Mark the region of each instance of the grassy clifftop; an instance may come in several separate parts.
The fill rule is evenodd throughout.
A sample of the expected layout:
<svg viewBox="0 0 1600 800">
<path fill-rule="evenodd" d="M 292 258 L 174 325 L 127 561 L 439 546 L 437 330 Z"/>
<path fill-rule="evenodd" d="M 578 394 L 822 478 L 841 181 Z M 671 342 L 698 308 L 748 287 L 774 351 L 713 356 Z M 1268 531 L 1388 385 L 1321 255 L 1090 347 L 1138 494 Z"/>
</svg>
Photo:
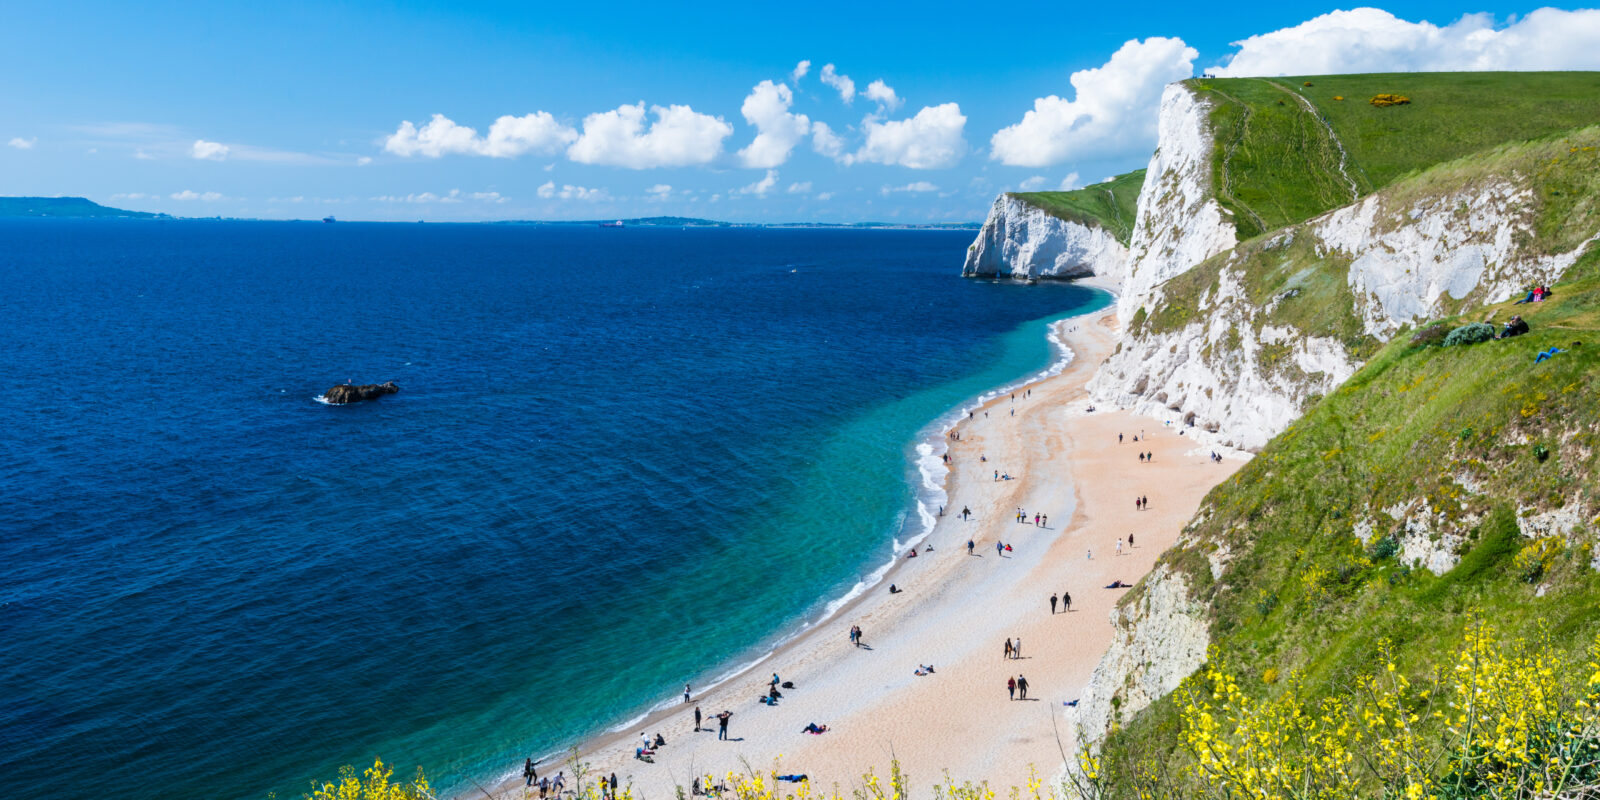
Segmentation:
<svg viewBox="0 0 1600 800">
<path fill-rule="evenodd" d="M 1242 238 L 1248 238 L 1340 207 L 1419 170 L 1506 143 L 1538 139 L 1600 121 L 1600 72 L 1501 73 L 1480 72 L 1387 74 L 1189 80 L 1185 85 L 1214 102 L 1211 117 L 1217 144 L 1213 170 L 1221 201 L 1233 213 Z M 1410 103 L 1377 108 L 1368 101 L 1379 93 L 1403 95 Z"/>
<path fill-rule="evenodd" d="M 1011 195 L 1060 219 L 1104 228 L 1125 246 L 1129 243 L 1135 222 L 1137 199 L 1145 178 L 1145 170 L 1141 169 L 1111 179 L 1105 182 L 1070 191 L 1011 193 Z"/>
<path fill-rule="evenodd" d="M 1214 653 L 1246 677 L 1241 688 L 1256 698 L 1272 698 L 1285 689 L 1279 678 L 1298 672 L 1313 690 L 1334 696 L 1368 670 L 1380 639 L 1392 642 L 1398 668 L 1421 680 L 1436 666 L 1448 663 L 1474 613 L 1509 632 L 1545 631 L 1551 642 L 1578 650 L 1600 630 L 1600 575 L 1594 568 L 1600 536 L 1600 404 L 1600 251 L 1591 250 L 1549 302 L 1523 306 L 1495 305 L 1394 339 L 1354 376 L 1271 443 L 1259 457 L 1208 496 L 1181 545 L 1163 559 L 1186 575 L 1199 600 L 1209 608 Z M 1144 711 L 1107 740 L 1106 753 L 1118 786 L 1134 787 L 1134 776 L 1160 770 L 1175 796 L 1184 796 L 1181 764 L 1191 758 L 1182 745 L 1176 700 L 1169 696 Z M 1488 317 L 1500 322 L 1522 313 L 1533 332 L 1513 339 L 1450 347 L 1438 343 L 1444 330 Z M 1541 364 L 1535 355 L 1553 346 L 1566 351 Z M 1419 560 L 1442 570 L 1439 575 L 1416 565 Z"/>
</svg>

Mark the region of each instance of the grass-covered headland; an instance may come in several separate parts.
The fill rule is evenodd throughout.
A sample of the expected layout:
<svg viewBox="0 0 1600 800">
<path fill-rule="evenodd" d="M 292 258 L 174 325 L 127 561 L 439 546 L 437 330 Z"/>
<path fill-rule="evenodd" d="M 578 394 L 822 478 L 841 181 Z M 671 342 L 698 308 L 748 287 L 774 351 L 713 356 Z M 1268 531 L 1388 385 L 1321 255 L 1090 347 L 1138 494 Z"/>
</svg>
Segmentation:
<svg viewBox="0 0 1600 800">
<path fill-rule="evenodd" d="M 1537 139 L 1600 121 L 1600 72 L 1479 72 L 1378 74 L 1271 78 L 1193 79 L 1185 83 L 1212 104 L 1211 120 L 1217 145 L 1212 170 L 1220 201 L 1232 214 L 1242 240 L 1340 207 L 1417 171 L 1507 142 Z M 1370 100 L 1380 94 L 1400 94 L 1411 101 L 1402 105 L 1375 106 Z"/>
<path fill-rule="evenodd" d="M 1140 169 L 1100 183 L 1069 191 L 1052 191 L 1013 193 L 1011 195 L 1064 221 L 1103 227 L 1125 246 L 1129 243 L 1135 222 L 1137 199 L 1143 184 L 1146 170 Z"/>
</svg>

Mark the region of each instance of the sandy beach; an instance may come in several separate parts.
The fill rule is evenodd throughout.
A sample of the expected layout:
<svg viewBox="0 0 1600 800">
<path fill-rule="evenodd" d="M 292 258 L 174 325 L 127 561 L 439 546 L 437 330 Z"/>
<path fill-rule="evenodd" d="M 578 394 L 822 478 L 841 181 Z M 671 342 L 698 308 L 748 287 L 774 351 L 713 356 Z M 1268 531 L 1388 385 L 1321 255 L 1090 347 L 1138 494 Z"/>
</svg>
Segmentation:
<svg viewBox="0 0 1600 800">
<path fill-rule="evenodd" d="M 789 642 L 754 669 L 679 707 L 653 714 L 629 730 L 584 743 L 579 755 L 597 774 L 615 774 L 645 800 L 665 800 L 699 775 L 778 767 L 779 773 L 806 773 L 817 790 L 837 786 L 847 793 L 870 767 L 883 776 L 896 758 L 919 795 L 944 779 L 986 781 L 998 789 L 1026 783 L 1030 766 L 1048 780 L 1075 746 L 1063 715 L 1064 703 L 1077 699 L 1113 635 L 1108 614 L 1126 590 L 1103 588 L 1114 581 L 1133 583 L 1145 575 L 1194 513 L 1204 495 L 1243 463 L 1232 458 L 1216 463 L 1174 424 L 1122 412 L 1088 411 L 1084 385 L 1116 342 L 1115 313 L 1109 309 L 1058 323 L 1056 334 L 1076 355 L 1066 369 L 1010 396 L 998 397 L 957 426 L 961 439 L 950 442 L 949 508 L 916 558 L 902 559 L 884 581 L 828 620 Z M 667 743 L 648 764 L 633 758 L 641 730 L 664 736 Z M 774 707 L 760 704 L 773 673 L 795 684 Z M 1027 700 L 1008 698 L 1007 679 L 1024 675 L 1030 685 Z M 719 741 L 713 714 L 732 711 L 727 741 Z M 1050 596 L 1071 593 L 1071 612 L 1051 613 Z M 523 781 L 514 778 L 497 788 L 498 797 L 520 797 Z M 1005 640 L 1021 641 L 1021 658 L 1004 659 Z M 855 625 L 863 629 L 862 647 L 852 646 L 847 632 Z M 801 732 L 812 722 L 830 728 L 821 736 Z M 692 712 L 698 705 L 706 720 L 696 734 Z M 547 762 L 539 772 L 553 774 L 565 766 Z M 914 675 L 926 663 L 936 667 L 933 675 Z M 1135 508 L 1139 496 L 1149 497 L 1148 510 Z M 1034 525 L 1034 514 L 1048 515 L 1048 524 Z M 1154 453 L 1149 464 L 1137 459 L 1140 451 Z M 997 554 L 996 542 L 1013 549 Z M 996 470 L 1012 480 L 994 480 Z"/>
</svg>

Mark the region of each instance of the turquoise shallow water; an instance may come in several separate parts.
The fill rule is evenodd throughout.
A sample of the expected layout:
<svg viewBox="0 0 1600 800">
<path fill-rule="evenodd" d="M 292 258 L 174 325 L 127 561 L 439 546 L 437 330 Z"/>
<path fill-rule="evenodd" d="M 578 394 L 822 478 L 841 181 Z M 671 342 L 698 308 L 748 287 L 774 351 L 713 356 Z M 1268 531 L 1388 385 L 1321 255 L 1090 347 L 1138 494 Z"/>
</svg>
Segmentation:
<svg viewBox="0 0 1600 800">
<path fill-rule="evenodd" d="M 297 795 L 309 780 L 375 757 L 424 766 L 446 787 L 485 778 L 633 715 L 756 654 L 843 595 L 888 560 L 894 541 L 918 534 L 916 444 L 961 403 L 1050 366 L 1043 321 L 1104 305 L 1105 295 L 1074 287 L 983 284 L 954 277 L 970 232 L 676 230 L 266 223 L 0 222 L 0 335 L 13 360 L 0 387 L 0 450 L 0 567 L 0 764 L 15 795 L 62 795 L 62 775 L 107 764 L 132 777 L 120 797 Z M 361 407 L 328 408 L 312 398 L 344 379 L 399 381 L 402 393 Z"/>
</svg>

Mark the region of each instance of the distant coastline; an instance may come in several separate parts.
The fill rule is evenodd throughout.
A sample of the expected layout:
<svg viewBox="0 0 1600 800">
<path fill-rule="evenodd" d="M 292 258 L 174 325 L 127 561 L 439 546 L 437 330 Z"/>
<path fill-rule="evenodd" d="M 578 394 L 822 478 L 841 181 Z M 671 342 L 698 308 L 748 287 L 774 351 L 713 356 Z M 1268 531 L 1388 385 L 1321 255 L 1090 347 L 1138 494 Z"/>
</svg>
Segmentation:
<svg viewBox="0 0 1600 800">
<path fill-rule="evenodd" d="M 301 220 L 285 220 L 242 217 L 179 217 L 165 213 L 133 211 L 104 206 L 82 197 L 0 197 L 0 218 L 129 219 L 263 221 L 274 222 L 323 221 L 327 219 Z M 801 222 L 761 223 L 745 223 L 683 217 L 658 216 L 622 219 L 623 227 L 728 228 L 813 229 L 912 230 L 980 230 L 982 221 L 921 224 L 869 221 L 850 223 Z M 608 220 L 494 220 L 453 222 L 444 221 L 429 224 L 479 224 L 557 226 L 596 226 L 614 221 Z M 413 221 L 371 221 L 392 224 L 415 225 Z"/>
</svg>

